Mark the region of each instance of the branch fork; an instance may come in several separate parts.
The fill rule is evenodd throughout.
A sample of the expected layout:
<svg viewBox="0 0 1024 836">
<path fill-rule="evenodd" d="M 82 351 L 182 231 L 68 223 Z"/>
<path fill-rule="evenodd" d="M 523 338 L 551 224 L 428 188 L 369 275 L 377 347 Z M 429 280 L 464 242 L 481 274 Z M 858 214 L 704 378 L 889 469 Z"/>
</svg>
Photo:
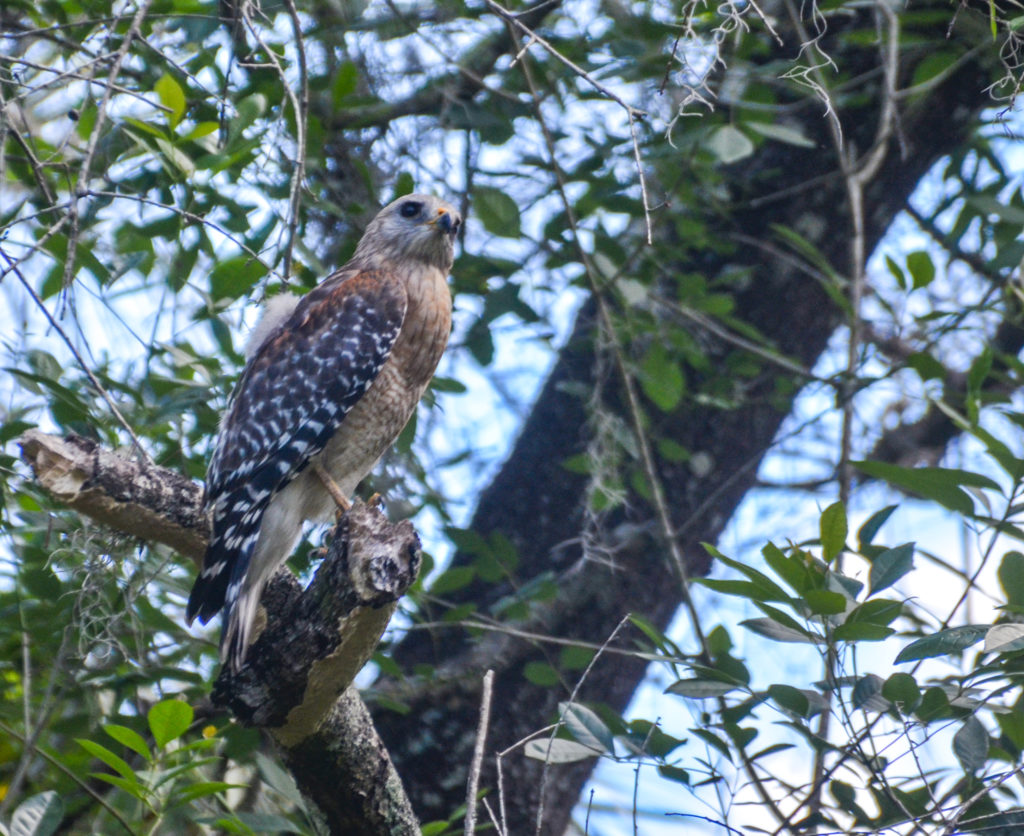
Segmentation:
<svg viewBox="0 0 1024 836">
<path fill-rule="evenodd" d="M 390 523 L 377 508 L 358 502 L 338 519 L 324 558 L 306 589 L 285 569 L 275 575 L 263 594 L 264 626 L 238 673 L 223 669 L 213 686 L 213 702 L 228 707 L 241 724 L 268 729 L 301 790 L 317 804 L 330 832 L 359 836 L 413 836 L 421 831 L 401 781 L 352 681 L 375 649 L 401 597 L 415 580 L 421 563 L 420 541 L 410 521 Z M 31 466 L 37 483 L 61 503 L 101 523 L 148 542 L 164 543 L 200 563 L 209 537 L 209 521 L 202 507 L 202 487 L 180 473 L 107 450 L 95 442 L 73 434 L 62 438 L 31 429 L 19 438 L 23 459 Z"/>
</svg>

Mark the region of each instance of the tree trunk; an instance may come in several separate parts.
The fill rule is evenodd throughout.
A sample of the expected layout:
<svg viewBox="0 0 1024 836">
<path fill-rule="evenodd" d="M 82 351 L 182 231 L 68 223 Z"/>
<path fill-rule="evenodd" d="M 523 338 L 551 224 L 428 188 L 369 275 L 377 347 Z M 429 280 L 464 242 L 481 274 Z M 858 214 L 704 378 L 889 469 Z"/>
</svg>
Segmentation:
<svg viewBox="0 0 1024 836">
<path fill-rule="evenodd" d="M 610 517 L 599 537 L 614 550 L 613 561 L 586 560 L 580 546 L 587 477 L 563 468 L 562 461 L 587 449 L 588 411 L 579 391 L 595 387 L 594 299 L 581 309 L 575 328 L 506 463 L 481 498 L 470 527 L 483 536 L 499 531 L 517 548 L 519 586 L 548 571 L 555 575 L 559 595 L 517 628 L 596 644 L 608 639 L 627 613 L 639 613 L 664 629 L 680 604 L 683 595 L 671 572 L 664 539 L 653 536 L 655 512 L 640 496 L 630 496 L 630 514 Z M 735 317 L 754 324 L 783 354 L 810 370 L 840 322 L 841 314 L 821 283 L 780 245 L 772 230 L 778 224 L 797 230 L 838 269 L 849 270 L 852 222 L 847 193 L 820 101 L 805 102 L 799 113 L 799 129 L 816 144 L 810 149 L 769 142 L 747 162 L 722 169 L 732 207 L 712 220 L 722 240 L 737 244 L 732 253 L 707 252 L 675 266 L 713 279 L 725 268 L 748 267 L 752 280 L 735 297 Z M 563 670 L 560 687 L 535 686 L 524 675 L 524 666 L 535 660 L 558 666 L 558 648 L 493 632 L 475 640 L 455 628 L 410 632 L 394 651 L 406 671 L 421 663 L 437 666 L 433 679 L 379 683 L 379 689 L 408 705 L 403 714 L 378 706 L 374 718 L 423 821 L 443 818 L 462 802 L 479 709 L 481 676 L 488 666 L 496 670 L 495 701 L 501 719 L 492 726 L 487 749 L 491 756 L 557 719 L 557 704 L 569 698 L 580 672 Z M 674 527 L 691 575 L 707 573 L 710 560 L 699 543 L 714 542 L 749 489 L 802 383 L 787 370 L 766 363 L 758 376 L 748 379 L 736 409 L 717 409 L 686 401 L 673 414 L 653 417 L 651 431 L 701 455 L 702 468 L 659 460 L 658 473 L 667 494 Z M 890 139 L 883 165 L 865 188 L 866 245 L 869 253 L 932 165 L 963 145 L 977 123 L 991 69 L 971 62 L 940 86 L 899 103 L 898 142 Z M 505 825 L 509 834 L 534 833 L 544 784 L 542 833 L 562 834 L 594 761 L 544 768 L 517 751 L 502 760 Z M 871 150 L 882 97 L 877 45 L 860 47 L 835 39 L 835 27 L 823 46 L 852 77 L 860 69 L 874 68 L 841 113 L 846 154 Z M 600 701 L 622 712 L 645 673 L 644 661 L 606 654 L 590 671 L 576 699 Z M 515 592 L 509 583 L 476 583 L 446 598 L 456 603 L 475 602 L 481 610 Z M 781 28 L 785 43 L 766 60 L 792 60 L 800 40 L 793 31 Z M 700 334 L 702 345 L 711 344 L 712 365 L 732 350 L 710 335 Z M 488 757 L 481 784 L 497 792 L 494 757 Z M 897 84 L 907 84 L 918 56 L 907 52 Z M 941 41 L 949 20 L 936 21 L 925 42 Z M 706 379 L 693 372 L 686 391 L 699 391 Z M 951 37 L 954 43 L 974 21 L 959 21 Z M 459 552 L 453 565 L 470 565 L 476 557 Z M 615 644 L 627 645 L 635 636 L 625 630 Z M 873 28 L 869 15 L 848 24 Z"/>
</svg>

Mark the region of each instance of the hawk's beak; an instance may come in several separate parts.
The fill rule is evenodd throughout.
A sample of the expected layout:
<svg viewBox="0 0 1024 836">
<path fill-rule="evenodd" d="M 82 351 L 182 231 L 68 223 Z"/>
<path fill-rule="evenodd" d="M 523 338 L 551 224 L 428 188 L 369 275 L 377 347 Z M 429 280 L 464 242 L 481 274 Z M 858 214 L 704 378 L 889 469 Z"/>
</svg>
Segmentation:
<svg viewBox="0 0 1024 836">
<path fill-rule="evenodd" d="M 438 209 L 438 217 L 433 223 L 441 228 L 444 233 L 453 236 L 457 233 L 459 226 L 459 220 L 452 215 L 447 209 Z"/>
</svg>

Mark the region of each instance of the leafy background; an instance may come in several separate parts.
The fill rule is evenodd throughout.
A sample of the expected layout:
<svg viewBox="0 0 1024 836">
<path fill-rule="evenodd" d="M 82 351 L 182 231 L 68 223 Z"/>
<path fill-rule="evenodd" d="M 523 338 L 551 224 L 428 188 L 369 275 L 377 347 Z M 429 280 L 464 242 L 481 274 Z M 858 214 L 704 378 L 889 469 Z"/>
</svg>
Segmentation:
<svg viewBox="0 0 1024 836">
<path fill-rule="evenodd" d="M 316 821 L 258 734 L 236 727 L 206 701 L 216 638 L 186 632 L 181 613 L 194 570 L 178 555 L 93 525 L 43 496 L 18 458 L 17 438 L 28 428 L 77 433 L 201 480 L 258 301 L 287 287 L 302 293 L 345 259 L 380 203 L 414 189 L 450 195 L 469 218 L 453 278 L 457 321 L 446 363 L 419 413 L 373 480 L 395 516 L 415 516 L 433 558 L 367 680 L 381 728 L 399 744 L 405 723 L 449 697 L 431 678 L 442 661 L 479 673 L 462 655 L 470 638 L 516 629 L 544 652 L 509 663 L 500 687 L 510 773 L 527 761 L 529 791 L 508 800 L 508 832 L 529 832 L 537 787 L 559 782 L 563 823 L 596 758 L 603 763 L 573 817 L 577 829 L 606 834 L 680 825 L 780 832 L 1012 832 L 1019 820 L 1021 593 L 1019 283 L 1024 213 L 1015 105 L 1019 17 L 998 5 L 726 5 L 566 2 L 509 10 L 494 3 L 249 5 L 176 0 L 115 4 L 47 1 L 0 8 L 0 290 L 3 294 L 2 516 L 0 822 L 11 832 L 312 832 Z M 545 609 L 561 605 L 575 566 L 610 565 L 665 593 L 665 604 L 638 607 L 626 588 L 600 628 L 561 629 Z M 488 495 L 519 503 L 499 464 L 509 453 L 555 510 L 503 528 L 487 523 Z M 460 830 L 459 788 L 435 794 L 410 754 L 407 782 L 431 833 Z M 650 675 L 632 707 L 603 674 L 621 658 Z M 569 438 L 554 454 L 530 460 L 512 440 Z M 542 549 L 550 518 L 562 516 L 574 534 Z M 575 411 L 530 412 L 559 394 Z M 452 749 L 445 769 L 458 778 L 468 761 Z M 393 686 L 403 677 L 420 689 L 414 699 Z M 436 630 L 437 659 L 422 649 Z M 309 543 L 293 565 L 309 568 Z"/>
</svg>

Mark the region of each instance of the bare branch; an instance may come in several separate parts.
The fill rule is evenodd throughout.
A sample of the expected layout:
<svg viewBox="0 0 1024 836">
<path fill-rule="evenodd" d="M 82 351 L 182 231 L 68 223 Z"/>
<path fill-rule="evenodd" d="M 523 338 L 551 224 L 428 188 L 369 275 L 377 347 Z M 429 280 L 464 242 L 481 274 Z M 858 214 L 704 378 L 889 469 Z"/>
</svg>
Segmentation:
<svg viewBox="0 0 1024 836">
<path fill-rule="evenodd" d="M 32 429 L 19 438 L 23 458 L 32 468 L 38 483 L 58 501 L 102 524 L 147 541 L 166 544 L 200 564 L 208 539 L 208 521 L 201 508 L 202 487 L 175 471 L 138 461 L 105 449 L 89 439 L 73 435 L 63 438 Z"/>
<path fill-rule="evenodd" d="M 474 752 L 473 761 L 469 776 L 466 804 L 467 808 L 464 831 L 465 836 L 471 836 L 475 831 L 478 787 L 490 717 L 493 688 L 494 674 L 493 670 L 488 670 L 483 679 L 483 692 L 481 698 L 481 713 Z"/>
</svg>

